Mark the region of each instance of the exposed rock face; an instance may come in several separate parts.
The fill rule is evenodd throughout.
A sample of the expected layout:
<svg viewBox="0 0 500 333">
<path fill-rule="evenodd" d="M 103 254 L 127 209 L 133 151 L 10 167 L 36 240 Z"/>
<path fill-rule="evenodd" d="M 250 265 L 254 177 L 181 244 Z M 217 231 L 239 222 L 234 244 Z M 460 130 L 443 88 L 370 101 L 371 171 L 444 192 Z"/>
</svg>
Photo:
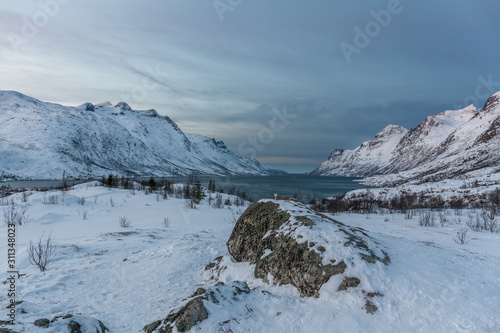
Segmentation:
<svg viewBox="0 0 500 333">
<path fill-rule="evenodd" d="M 231 308 L 236 316 L 238 309 L 235 303 L 243 303 L 243 297 L 251 292 L 248 286 L 245 282 L 235 281 L 230 284 L 225 284 L 221 282 L 214 286 L 208 289 L 198 288 L 194 294 L 184 302 L 183 306 L 171 311 L 169 315 L 162 321 L 157 321 L 145 326 L 143 329 L 146 333 L 150 333 L 156 330 L 159 333 L 169 333 L 173 331 L 174 327 L 180 332 L 188 332 L 196 325 L 206 320 L 209 316 L 209 311 L 207 307 L 212 308 L 213 312 Z"/>
<path fill-rule="evenodd" d="M 238 220 L 227 244 L 230 253 L 236 261 L 245 261 L 256 265 L 254 274 L 268 283 L 271 274 L 273 284 L 292 284 L 297 288 L 302 296 L 319 296 L 320 287 L 329 280 L 331 276 L 344 273 L 347 267 L 359 264 L 380 262 L 387 264 L 391 261 L 386 253 L 361 228 L 352 228 L 315 212 L 302 203 L 289 199 L 285 200 L 271 201 L 262 200 L 251 205 Z M 332 235 L 327 239 L 323 238 L 325 234 Z"/>
<path fill-rule="evenodd" d="M 202 297 L 196 297 L 191 300 L 176 313 L 169 314 L 165 320 L 169 324 L 174 324 L 179 332 L 186 332 L 190 330 L 193 326 L 199 323 L 208 318 L 208 312 L 203 304 Z M 169 332 L 170 326 L 168 326 L 158 332 Z"/>
</svg>

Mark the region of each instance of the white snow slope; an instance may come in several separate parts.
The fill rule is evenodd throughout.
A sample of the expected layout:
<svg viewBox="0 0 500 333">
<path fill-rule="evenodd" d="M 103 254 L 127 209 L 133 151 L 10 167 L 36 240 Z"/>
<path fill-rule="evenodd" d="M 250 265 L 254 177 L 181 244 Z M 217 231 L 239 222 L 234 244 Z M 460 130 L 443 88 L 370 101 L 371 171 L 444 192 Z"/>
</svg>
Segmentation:
<svg viewBox="0 0 500 333">
<path fill-rule="evenodd" d="M 500 91 L 490 97 L 483 108 L 479 111 L 475 106 L 471 105 L 463 109 L 454 111 L 445 111 L 435 116 L 428 117 L 416 127 L 408 131 L 400 127 L 389 125 L 372 140 L 366 142 L 352 151 L 334 150 L 330 158 L 311 173 L 338 176 L 369 177 L 364 180 L 367 185 L 380 186 L 396 185 L 411 182 L 419 183 L 452 178 L 464 178 L 500 172 Z"/>
<path fill-rule="evenodd" d="M 16 301 L 25 301 L 17 307 L 16 325 L 9 327 L 17 332 L 52 333 L 63 331 L 57 321 L 48 328 L 36 328 L 33 321 L 72 313 L 99 319 L 114 333 L 140 332 L 144 325 L 164 318 L 198 288 L 212 284 L 202 273 L 204 266 L 218 256 L 228 256 L 226 245 L 236 219 L 246 207 L 212 208 L 205 198 L 196 209 L 186 209 L 184 200 L 172 198 L 164 200 L 140 191 L 110 189 L 90 184 L 78 186 L 65 194 L 51 191 L 46 196 L 58 195 L 57 205 L 42 205 L 44 193 L 35 193 L 29 197 L 29 214 L 33 221 L 16 228 L 17 269 L 24 275 L 16 281 Z M 203 322 L 192 329 L 197 332 L 476 332 L 500 332 L 500 234 L 468 231 L 472 241 L 462 246 L 454 242 L 455 233 L 462 225 L 428 228 L 418 226 L 418 219 L 406 220 L 402 214 L 370 215 L 345 214 L 332 217 L 338 221 L 364 229 L 389 253 L 391 264 L 372 271 L 367 269 L 361 278 L 365 291 L 378 291 L 384 296 L 376 296 L 371 300 L 380 309 L 372 315 L 365 313 L 363 292 L 360 287 L 337 293 L 341 278 L 333 276 L 321 289 L 319 298 L 301 298 L 297 290 L 290 286 L 271 286 L 253 277 L 253 266 L 244 263 L 226 262 L 228 268 L 219 279 L 224 282 L 239 280 L 247 282 L 253 291 L 228 306 L 221 305 Z M 29 263 L 26 250 L 30 240 L 36 241 L 42 236 L 51 235 L 57 250 L 55 259 L 43 273 Z M 7 291 L 8 284 L 0 284 L 0 320 L 6 320 Z M 0 223 L 0 253 L 7 257 L 6 224 Z M 6 260 L 0 260 L 0 281 L 6 281 L 8 268 Z M 130 228 L 120 228 L 118 220 L 122 215 L 131 221 Z M 164 216 L 172 219 L 169 228 L 162 225 Z M 78 204 L 78 198 L 84 197 L 84 205 Z M 86 210 L 89 219 L 82 219 Z M 228 294 L 226 299 L 231 300 L 234 295 Z M 320 237 L 329 238 L 327 232 Z M 17 205 L 23 204 L 16 198 Z"/>
<path fill-rule="evenodd" d="M 66 175 L 75 177 L 94 175 L 100 176 L 111 172 L 126 175 L 170 175 L 177 171 L 180 175 L 196 171 L 205 174 L 251 174 L 262 175 L 283 172 L 263 166 L 258 161 L 240 156 L 229 150 L 223 142 L 193 134 L 186 134 L 168 117 L 159 115 L 155 110 L 139 111 L 133 110 L 125 103 L 121 102 L 114 106 L 109 103 L 94 105 L 87 103 L 77 107 L 69 107 L 40 101 L 13 91 L 0 91 L 0 175 L 15 176 L 23 178 L 61 178 L 64 170 Z"/>
</svg>

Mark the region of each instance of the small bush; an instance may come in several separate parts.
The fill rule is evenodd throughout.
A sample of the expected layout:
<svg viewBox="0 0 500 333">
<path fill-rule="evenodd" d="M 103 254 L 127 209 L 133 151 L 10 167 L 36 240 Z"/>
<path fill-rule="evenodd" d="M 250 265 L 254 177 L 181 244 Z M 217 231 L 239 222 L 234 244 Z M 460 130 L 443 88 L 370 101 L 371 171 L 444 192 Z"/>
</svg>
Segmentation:
<svg viewBox="0 0 500 333">
<path fill-rule="evenodd" d="M 83 205 L 85 205 L 85 199 L 86 201 L 85 197 L 82 197 L 78 198 L 78 204 Z"/>
<path fill-rule="evenodd" d="M 422 212 L 419 218 L 419 225 L 422 226 L 429 227 L 433 227 L 435 224 L 435 218 L 434 214 L 430 211 L 425 211 L 423 212 Z"/>
<path fill-rule="evenodd" d="M 124 217 L 119 217 L 119 223 L 122 228 L 127 228 L 131 225 L 131 221 L 128 218 Z"/>
<path fill-rule="evenodd" d="M 196 209 L 196 203 L 194 199 L 186 199 L 185 202 L 185 207 L 191 209 Z"/>
<path fill-rule="evenodd" d="M 467 235 L 469 228 L 463 228 L 459 230 L 458 229 L 456 236 L 454 237 L 454 241 L 458 244 L 462 244 L 462 245 L 467 243 L 471 240 L 470 239 Z"/>
<path fill-rule="evenodd" d="M 217 193 L 215 196 L 213 207 L 216 208 L 220 209 L 224 207 L 223 202 L 223 198 L 221 194 Z"/>
<path fill-rule="evenodd" d="M 82 214 L 83 220 L 87 220 L 88 218 L 88 212 L 86 209 L 85 212 L 84 210 Z"/>
<path fill-rule="evenodd" d="M 30 222 L 33 220 L 28 216 L 27 212 L 29 208 L 28 204 L 18 206 L 12 200 L 5 209 L 3 213 L 4 219 L 5 224 L 9 224 L 22 225 Z"/>
<path fill-rule="evenodd" d="M 162 223 L 165 228 L 168 228 L 170 226 L 171 222 L 170 218 L 165 217 L 165 219 L 164 217 Z"/>
<path fill-rule="evenodd" d="M 23 191 L 25 192 L 22 192 L 19 199 L 20 199 L 21 203 L 28 203 L 29 201 L 29 197 L 34 193 L 27 191 Z"/>
<path fill-rule="evenodd" d="M 45 193 L 42 199 L 42 204 L 47 205 L 57 205 L 59 200 L 59 199 L 58 195 L 48 195 L 48 197 Z"/>
<path fill-rule="evenodd" d="M 445 214 L 441 213 L 440 212 L 439 217 L 440 224 L 442 227 L 446 227 L 449 223 L 447 218 Z"/>
<path fill-rule="evenodd" d="M 50 235 L 44 243 L 42 240 L 44 235 L 42 235 L 39 240 L 37 244 L 36 244 L 31 241 L 28 249 L 29 262 L 33 265 L 37 266 L 43 273 L 46 269 L 48 264 L 54 259 L 56 252 L 56 247 L 52 244 Z"/>
</svg>

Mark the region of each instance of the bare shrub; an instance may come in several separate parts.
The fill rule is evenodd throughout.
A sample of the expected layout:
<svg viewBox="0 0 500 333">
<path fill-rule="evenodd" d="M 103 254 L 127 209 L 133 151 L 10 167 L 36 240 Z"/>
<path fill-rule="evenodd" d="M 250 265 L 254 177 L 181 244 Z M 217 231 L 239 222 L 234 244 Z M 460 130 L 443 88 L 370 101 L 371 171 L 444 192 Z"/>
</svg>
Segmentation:
<svg viewBox="0 0 500 333">
<path fill-rule="evenodd" d="M 42 199 L 42 204 L 47 205 L 57 205 L 59 200 L 59 199 L 58 195 L 54 194 L 55 195 L 48 195 L 48 197 L 45 193 Z"/>
<path fill-rule="evenodd" d="M 447 218 L 446 215 L 441 212 L 439 214 L 439 220 L 440 224 L 442 227 L 446 227 L 449 223 Z"/>
<path fill-rule="evenodd" d="M 470 240 L 470 239 L 467 235 L 469 228 L 463 228 L 459 230 L 458 230 L 455 237 L 454 236 L 454 241 L 458 244 L 465 244 L 469 242 Z"/>
<path fill-rule="evenodd" d="M 22 192 L 19 198 L 19 199 L 21 202 L 22 203 L 27 203 L 29 202 L 29 198 L 33 193 L 29 191 L 25 191 L 23 192 Z"/>
<path fill-rule="evenodd" d="M 85 201 L 86 201 L 85 197 L 81 197 L 79 198 L 78 199 L 78 204 L 83 205 L 81 206 L 85 205 Z"/>
<path fill-rule="evenodd" d="M 420 216 L 419 219 L 419 225 L 422 226 L 429 227 L 433 227 L 435 224 L 435 218 L 434 214 L 430 211 L 423 211 Z"/>
<path fill-rule="evenodd" d="M 37 244 L 36 244 L 31 241 L 28 249 L 29 262 L 33 265 L 37 266 L 43 273 L 46 269 L 48 264 L 54 259 L 56 252 L 56 247 L 52 243 L 50 235 L 44 243 L 43 239 L 43 234 L 39 240 Z"/>
<path fill-rule="evenodd" d="M 130 220 L 128 218 L 124 217 L 119 217 L 119 223 L 122 228 L 128 228 L 131 224 Z"/>
<path fill-rule="evenodd" d="M 237 207 L 242 206 L 244 205 L 245 201 L 242 197 L 238 196 L 236 196 L 233 201 L 233 205 L 234 203 Z"/>
<path fill-rule="evenodd" d="M 87 220 L 88 218 L 88 212 L 86 209 L 85 212 L 84 210 L 82 214 L 83 220 Z"/>
<path fill-rule="evenodd" d="M 162 223 L 165 228 L 168 228 L 170 226 L 171 222 L 170 218 L 165 217 L 165 219 L 164 217 Z"/>
<path fill-rule="evenodd" d="M 191 199 L 186 199 L 185 201 L 185 205 L 183 205 L 187 208 L 192 209 L 196 209 L 196 205 L 195 200 Z"/>
<path fill-rule="evenodd" d="M 220 209 L 224 207 L 222 199 L 223 199 L 222 195 L 218 193 L 215 196 L 213 207 L 216 208 Z"/>
<path fill-rule="evenodd" d="M 4 218 L 5 224 L 11 224 L 22 225 L 31 222 L 32 220 L 27 213 L 29 206 L 28 204 L 22 205 L 16 205 L 13 199 L 4 210 Z"/>
<path fill-rule="evenodd" d="M 111 207 L 115 207 L 115 203 L 112 197 L 109 199 L 109 202 Z"/>
<path fill-rule="evenodd" d="M 483 231 L 488 231 L 494 233 L 500 232 L 500 227 L 496 219 L 495 212 L 492 210 L 484 210 L 479 213 L 477 211 L 476 214 L 469 213 L 468 218 L 466 225 L 472 230 L 476 232 Z"/>
</svg>

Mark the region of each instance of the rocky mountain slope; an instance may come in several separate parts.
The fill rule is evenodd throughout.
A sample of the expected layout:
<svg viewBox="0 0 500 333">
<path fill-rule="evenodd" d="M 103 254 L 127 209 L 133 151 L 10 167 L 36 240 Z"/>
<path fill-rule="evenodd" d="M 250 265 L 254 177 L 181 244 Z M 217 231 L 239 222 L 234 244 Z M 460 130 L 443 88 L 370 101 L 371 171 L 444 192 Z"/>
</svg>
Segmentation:
<svg viewBox="0 0 500 333">
<path fill-rule="evenodd" d="M 223 175 L 228 174 L 270 174 L 283 172 L 261 165 L 258 161 L 237 155 L 228 149 L 223 142 L 194 134 L 184 133 L 169 117 L 161 116 L 154 110 L 139 111 L 133 110 L 126 103 L 121 102 L 113 106 L 110 102 L 94 105 L 86 103 L 78 107 L 69 107 L 40 101 L 16 92 L 0 90 L 0 175 L 39 178 L 61 178 L 64 170 L 68 176 L 104 175 L 111 172 L 127 175 L 170 175 L 174 173 L 185 174 L 195 171 L 205 174 Z"/>
<path fill-rule="evenodd" d="M 415 128 L 408 130 L 398 126 L 389 125 L 373 139 L 352 150 L 333 150 L 328 160 L 324 162 L 316 169 L 312 173 L 316 174 L 338 176 L 365 177 L 366 184 L 375 185 L 396 185 L 408 182 L 421 183 L 431 181 L 436 181 L 448 178 L 465 178 L 472 176 L 495 173 L 500 171 L 500 92 L 497 92 L 488 99 L 484 107 L 479 110 L 472 105 L 460 110 L 446 111 L 434 116 L 429 116 Z"/>
</svg>

